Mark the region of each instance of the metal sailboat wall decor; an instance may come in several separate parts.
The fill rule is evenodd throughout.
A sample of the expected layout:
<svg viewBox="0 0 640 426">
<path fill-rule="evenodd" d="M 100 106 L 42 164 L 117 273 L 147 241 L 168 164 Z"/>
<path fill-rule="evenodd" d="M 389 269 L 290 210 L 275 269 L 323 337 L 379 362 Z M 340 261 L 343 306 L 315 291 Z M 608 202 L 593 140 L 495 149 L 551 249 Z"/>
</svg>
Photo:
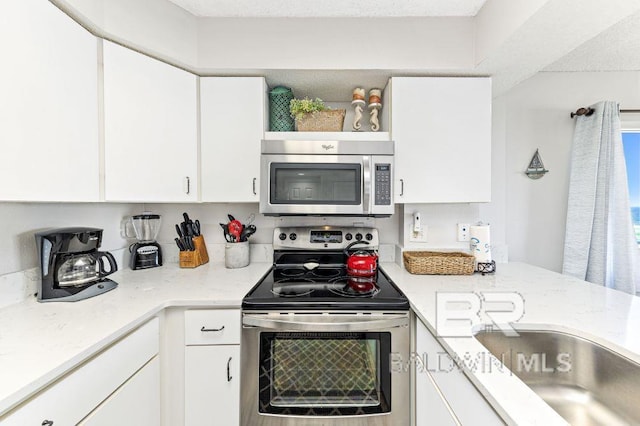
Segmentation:
<svg viewBox="0 0 640 426">
<path fill-rule="evenodd" d="M 529 178 L 534 179 L 538 179 L 544 176 L 549 170 L 545 169 L 544 165 L 541 159 L 538 149 L 536 151 L 530 162 L 528 167 L 525 173 Z"/>
</svg>

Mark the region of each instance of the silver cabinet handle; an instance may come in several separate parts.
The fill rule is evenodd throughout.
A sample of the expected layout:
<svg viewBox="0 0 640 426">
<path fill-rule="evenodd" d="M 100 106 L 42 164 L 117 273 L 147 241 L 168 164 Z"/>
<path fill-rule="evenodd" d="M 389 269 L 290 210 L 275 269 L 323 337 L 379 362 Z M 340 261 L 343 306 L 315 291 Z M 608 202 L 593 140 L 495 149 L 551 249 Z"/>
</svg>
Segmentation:
<svg viewBox="0 0 640 426">
<path fill-rule="evenodd" d="M 215 329 L 208 329 L 204 326 L 202 326 L 201 331 L 202 332 L 218 332 L 224 330 L 224 324 L 221 328 Z"/>
<path fill-rule="evenodd" d="M 43 426 L 53 426 L 54 422 L 50 420 L 45 420 L 40 424 Z"/>
<path fill-rule="evenodd" d="M 253 178 L 253 194 L 257 196 L 256 185 L 257 178 Z"/>
<path fill-rule="evenodd" d="M 404 181 L 405 180 L 401 179 L 400 180 L 401 185 L 400 196 L 403 196 L 404 194 Z"/>
<path fill-rule="evenodd" d="M 190 177 L 188 176 L 186 176 L 185 181 L 185 191 L 188 196 L 190 193 Z"/>
<path fill-rule="evenodd" d="M 232 357 L 229 357 L 227 364 L 227 380 L 229 383 L 232 379 L 232 376 L 230 374 L 230 364 L 232 360 Z"/>
</svg>

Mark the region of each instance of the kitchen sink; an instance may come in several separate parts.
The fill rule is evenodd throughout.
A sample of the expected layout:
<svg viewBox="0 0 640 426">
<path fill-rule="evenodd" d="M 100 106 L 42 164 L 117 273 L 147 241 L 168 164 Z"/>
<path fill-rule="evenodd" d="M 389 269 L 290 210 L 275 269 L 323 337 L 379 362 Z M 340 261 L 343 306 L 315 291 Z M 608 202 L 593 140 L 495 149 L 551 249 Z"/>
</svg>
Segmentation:
<svg viewBox="0 0 640 426">
<path fill-rule="evenodd" d="M 619 425 L 640 424 L 640 404 L 637 399 L 640 394 L 640 364 L 596 343 L 568 333 L 541 330 L 535 331 L 518 331 L 519 336 L 510 337 L 499 331 L 483 331 L 476 333 L 475 337 L 479 341 L 515 375 L 525 383 L 568 422 L 573 425 Z"/>
</svg>

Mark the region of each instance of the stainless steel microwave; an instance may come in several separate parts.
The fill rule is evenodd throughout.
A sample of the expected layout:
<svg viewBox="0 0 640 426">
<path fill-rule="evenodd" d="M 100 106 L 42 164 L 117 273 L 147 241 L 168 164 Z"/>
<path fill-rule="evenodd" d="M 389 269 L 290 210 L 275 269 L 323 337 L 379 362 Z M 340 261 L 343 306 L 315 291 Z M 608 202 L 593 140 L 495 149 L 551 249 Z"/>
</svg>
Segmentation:
<svg viewBox="0 0 640 426">
<path fill-rule="evenodd" d="M 261 172 L 260 213 L 273 216 L 288 215 L 325 215 L 370 216 L 380 217 L 389 216 L 394 213 L 393 186 L 394 160 L 394 141 L 311 141 L 263 140 L 261 152 Z"/>
</svg>

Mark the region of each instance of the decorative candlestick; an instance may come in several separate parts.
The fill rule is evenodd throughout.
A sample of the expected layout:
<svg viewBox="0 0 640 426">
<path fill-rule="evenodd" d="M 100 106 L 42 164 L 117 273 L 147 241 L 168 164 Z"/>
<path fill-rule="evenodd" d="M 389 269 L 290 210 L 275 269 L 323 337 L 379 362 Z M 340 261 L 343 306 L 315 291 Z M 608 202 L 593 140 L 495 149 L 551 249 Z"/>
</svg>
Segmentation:
<svg viewBox="0 0 640 426">
<path fill-rule="evenodd" d="M 369 103 L 368 107 L 370 111 L 370 116 L 371 130 L 375 132 L 379 130 L 380 128 L 378 117 L 378 111 L 382 109 L 381 94 L 381 89 L 371 89 L 369 93 Z"/>
<path fill-rule="evenodd" d="M 365 103 L 364 97 L 365 95 L 365 90 L 361 88 L 356 88 L 353 92 L 352 101 L 351 105 L 354 106 L 354 112 L 353 131 L 358 131 L 361 129 L 361 125 L 360 121 L 362 118 L 363 114 L 362 114 Z"/>
</svg>

